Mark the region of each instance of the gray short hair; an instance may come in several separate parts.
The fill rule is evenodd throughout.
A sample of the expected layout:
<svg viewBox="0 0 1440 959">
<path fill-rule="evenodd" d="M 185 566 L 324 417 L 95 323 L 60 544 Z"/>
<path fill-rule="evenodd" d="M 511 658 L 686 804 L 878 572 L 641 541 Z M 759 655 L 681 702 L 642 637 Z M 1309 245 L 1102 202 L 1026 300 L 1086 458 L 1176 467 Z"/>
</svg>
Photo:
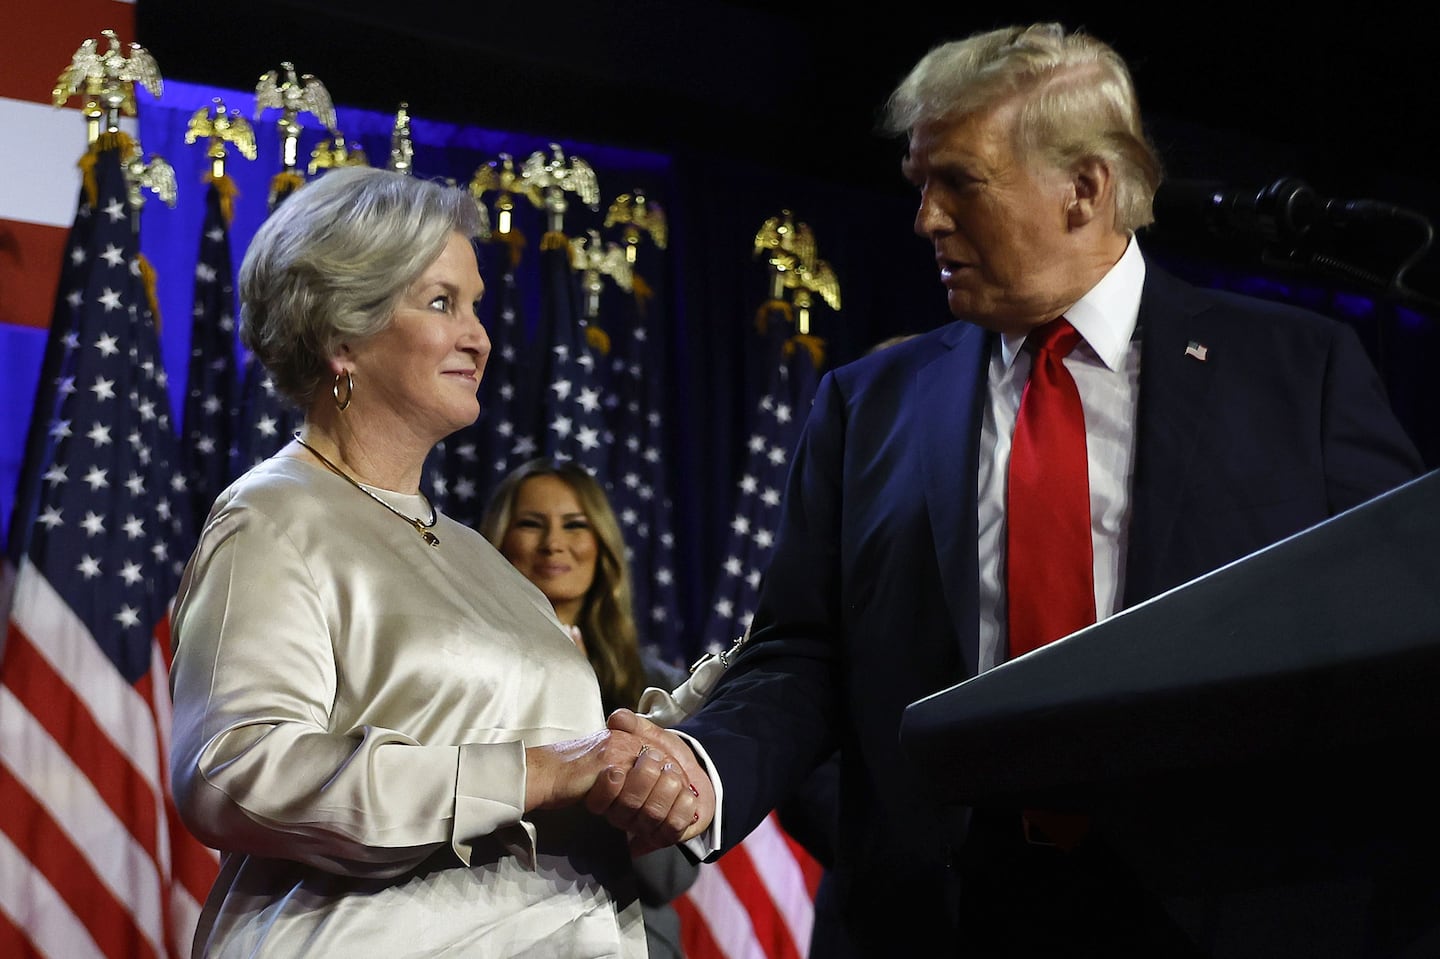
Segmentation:
<svg viewBox="0 0 1440 959">
<path fill-rule="evenodd" d="M 1064 168 L 1079 160 L 1095 156 L 1107 161 L 1116 176 L 1116 229 L 1131 232 L 1153 221 L 1153 198 L 1162 176 L 1159 157 L 1145 134 L 1131 74 L 1123 59 L 1105 43 L 1077 31 L 1068 33 L 1060 24 L 1044 23 L 993 30 L 937 46 L 922 58 L 887 101 L 882 127 L 887 134 L 906 135 L 921 123 L 945 120 L 987 110 L 1016 95 L 1025 97 L 1014 129 L 1019 154 Z"/>
<path fill-rule="evenodd" d="M 480 226 L 474 200 L 465 191 L 394 171 L 365 167 L 351 167 L 330 171 L 291 194 L 263 223 L 246 251 L 240 270 L 241 341 L 271 373 L 280 392 L 303 410 L 331 380 L 328 361 L 343 340 L 368 338 L 388 325 L 399 297 L 441 253 L 452 231 L 473 237 Z"/>
</svg>

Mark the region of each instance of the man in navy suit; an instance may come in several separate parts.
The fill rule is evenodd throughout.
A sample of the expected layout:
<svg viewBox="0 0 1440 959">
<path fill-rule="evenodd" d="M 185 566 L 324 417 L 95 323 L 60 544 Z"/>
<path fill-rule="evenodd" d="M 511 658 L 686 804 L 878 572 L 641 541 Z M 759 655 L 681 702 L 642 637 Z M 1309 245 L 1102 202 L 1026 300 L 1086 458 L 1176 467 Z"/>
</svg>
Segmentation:
<svg viewBox="0 0 1440 959">
<path fill-rule="evenodd" d="M 711 856 L 733 846 L 838 748 L 840 758 L 838 847 L 827 891 L 837 907 L 816 931 L 815 955 L 912 956 L 939 950 L 967 956 L 1190 956 L 1191 946 L 1121 864 L 1092 841 L 1067 849 L 1028 840 L 1020 812 L 984 817 L 942 807 L 899 749 L 900 717 L 908 704 L 998 665 L 1007 655 L 1006 486 L 1012 436 L 1031 365 L 1026 336 L 1063 316 L 1081 340 L 1064 361 L 1084 408 L 1096 615 L 1101 619 L 1309 527 L 1421 474 L 1421 459 L 1390 411 L 1380 382 L 1355 334 L 1343 324 L 1292 307 L 1190 287 L 1146 261 L 1134 234 L 1149 222 L 1161 165 L 1144 134 L 1128 68 L 1098 40 L 1044 24 L 991 31 L 931 50 L 895 91 L 887 108 L 890 128 L 909 138 L 904 172 L 920 192 L 914 230 L 930 241 L 954 323 L 836 369 L 821 382 L 790 474 L 780 529 L 747 644 L 701 712 L 679 726 L 706 768 L 695 849 Z M 713 823 L 708 814 L 711 783 L 718 801 Z"/>
</svg>

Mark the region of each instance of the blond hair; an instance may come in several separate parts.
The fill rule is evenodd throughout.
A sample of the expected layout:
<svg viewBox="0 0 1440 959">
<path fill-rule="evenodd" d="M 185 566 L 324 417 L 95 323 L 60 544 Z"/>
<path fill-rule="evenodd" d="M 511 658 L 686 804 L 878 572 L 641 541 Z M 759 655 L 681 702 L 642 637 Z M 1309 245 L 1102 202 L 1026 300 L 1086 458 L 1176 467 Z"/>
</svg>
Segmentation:
<svg viewBox="0 0 1440 959">
<path fill-rule="evenodd" d="M 631 580 L 621 527 L 603 487 L 585 468 L 573 462 L 557 463 L 547 458 L 535 458 L 516 467 L 501 480 L 489 498 L 480 525 L 480 533 L 499 550 L 513 520 L 515 504 L 524 481 L 535 477 L 552 476 L 559 479 L 575 494 L 595 536 L 599 547 L 594 579 L 587 590 L 577 624 L 584 639 L 585 649 L 600 686 L 606 713 L 620 707 L 635 708 L 646 683 L 633 607 Z"/>
<path fill-rule="evenodd" d="M 1013 130 L 1019 155 L 1066 170 L 1082 159 L 1099 158 L 1115 173 L 1115 228 L 1130 233 L 1153 221 L 1153 200 L 1162 176 L 1161 160 L 1145 134 L 1131 74 L 1123 59 L 1108 45 L 1079 31 L 1069 32 L 1054 22 L 997 29 L 937 46 L 924 56 L 890 95 L 881 127 L 889 134 L 906 135 L 919 124 L 951 119 L 989 110 L 1014 97 L 1024 98 Z"/>
</svg>

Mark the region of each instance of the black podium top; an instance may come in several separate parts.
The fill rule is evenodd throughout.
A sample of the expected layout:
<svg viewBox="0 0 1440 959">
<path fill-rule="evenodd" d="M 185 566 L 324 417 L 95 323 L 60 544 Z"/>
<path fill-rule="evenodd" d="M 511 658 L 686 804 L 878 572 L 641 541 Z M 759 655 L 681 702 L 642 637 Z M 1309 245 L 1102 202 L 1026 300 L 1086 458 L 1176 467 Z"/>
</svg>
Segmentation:
<svg viewBox="0 0 1440 959">
<path fill-rule="evenodd" d="M 970 804 L 1025 802 L 1082 808 L 1157 786 L 1225 791 L 1262 776 L 1303 789 L 1365 777 L 1403 775 L 1434 755 L 1440 722 L 1440 473 L 1436 471 L 1295 536 L 1097 624 L 909 706 L 902 721 L 901 746 L 947 800 Z"/>
</svg>

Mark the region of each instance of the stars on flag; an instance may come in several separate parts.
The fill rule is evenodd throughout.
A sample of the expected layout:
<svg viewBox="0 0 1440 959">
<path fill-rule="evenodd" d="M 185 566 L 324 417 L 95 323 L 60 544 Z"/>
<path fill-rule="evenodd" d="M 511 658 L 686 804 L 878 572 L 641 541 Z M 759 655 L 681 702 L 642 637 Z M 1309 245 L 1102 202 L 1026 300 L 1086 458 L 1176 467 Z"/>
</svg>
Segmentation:
<svg viewBox="0 0 1440 959">
<path fill-rule="evenodd" d="M 193 285 L 190 350 L 183 415 L 182 448 L 184 475 L 192 489 L 192 521 L 198 530 L 218 493 L 238 474 L 240 464 L 233 454 L 245 425 L 239 420 L 237 346 L 235 339 L 235 299 L 232 256 L 223 196 L 228 178 L 216 178 L 208 184 Z"/>
<path fill-rule="evenodd" d="M 770 374 L 764 391 L 754 405 L 747 428 L 746 459 L 736 486 L 735 512 L 729 524 L 731 535 L 719 573 L 704 634 L 706 651 L 718 652 L 728 648 L 749 625 L 757 601 L 760 582 L 772 549 L 781 507 L 781 493 L 788 473 L 790 453 L 798 441 L 802 419 L 795 411 L 809 408 L 819 373 L 808 350 L 784 351 L 781 331 L 787 326 L 777 318 L 765 326 L 768 331 L 757 344 Z"/>
</svg>

